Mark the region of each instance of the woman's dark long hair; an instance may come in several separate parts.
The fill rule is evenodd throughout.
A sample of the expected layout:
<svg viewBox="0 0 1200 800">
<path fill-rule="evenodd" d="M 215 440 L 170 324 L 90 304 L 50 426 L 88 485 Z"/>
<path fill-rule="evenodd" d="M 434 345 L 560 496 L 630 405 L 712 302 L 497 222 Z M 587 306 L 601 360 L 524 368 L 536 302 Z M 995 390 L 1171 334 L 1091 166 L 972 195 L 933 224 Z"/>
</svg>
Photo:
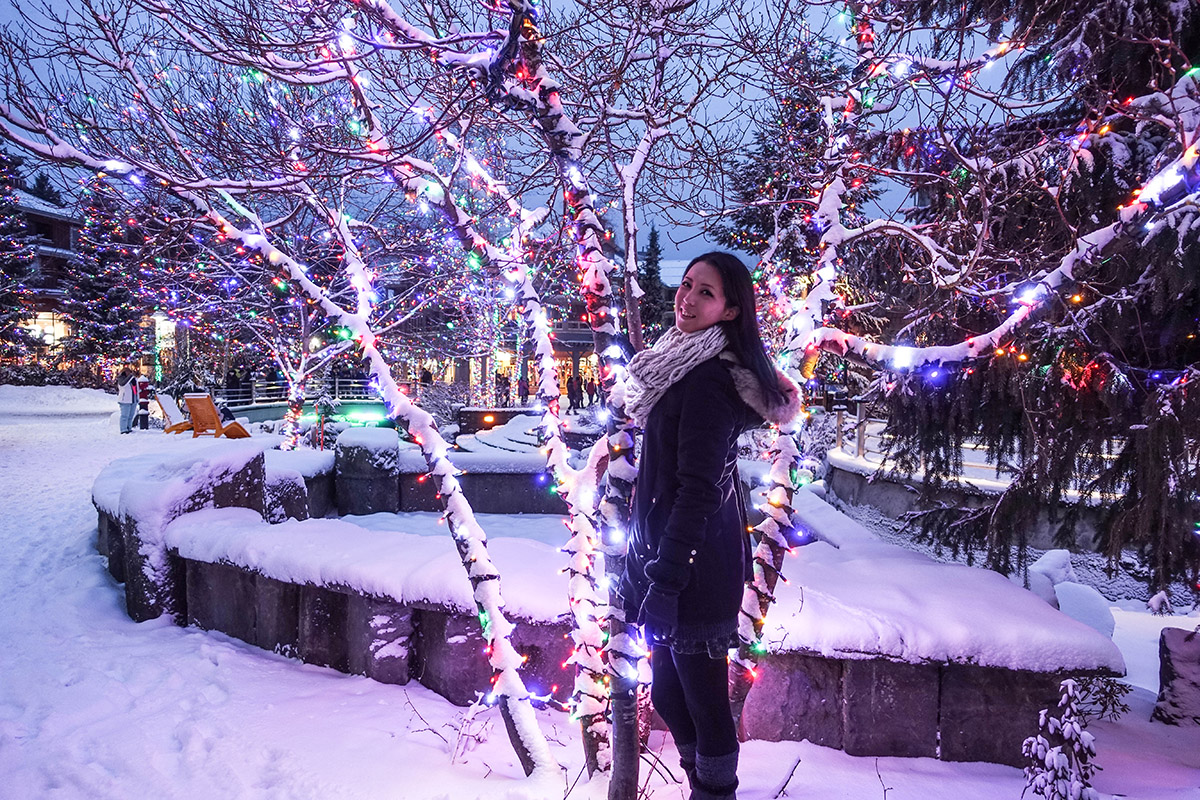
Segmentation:
<svg viewBox="0 0 1200 800">
<path fill-rule="evenodd" d="M 703 262 L 713 267 L 720 274 L 727 307 L 738 306 L 739 312 L 735 319 L 718 323 L 725 330 L 730 349 L 744 367 L 752 371 L 758 379 L 766 400 L 776 403 L 784 403 L 786 398 L 780 388 L 775 368 L 767 357 L 758 326 L 755 294 L 749 271 L 737 256 L 724 252 L 711 252 L 693 259 L 684 271 L 684 277 L 696 263 Z"/>
</svg>

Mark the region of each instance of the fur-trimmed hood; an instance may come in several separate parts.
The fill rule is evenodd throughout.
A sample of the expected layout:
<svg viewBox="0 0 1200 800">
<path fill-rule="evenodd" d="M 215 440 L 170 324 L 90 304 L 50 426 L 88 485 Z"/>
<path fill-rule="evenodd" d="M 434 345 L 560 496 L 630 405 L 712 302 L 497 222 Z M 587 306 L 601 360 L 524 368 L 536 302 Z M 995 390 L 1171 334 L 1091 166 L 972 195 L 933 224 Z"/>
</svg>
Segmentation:
<svg viewBox="0 0 1200 800">
<path fill-rule="evenodd" d="M 799 386 L 781 371 L 776 368 L 776 375 L 780 389 L 784 395 L 784 402 L 769 400 L 765 397 L 759 380 L 755 373 L 741 365 L 732 353 L 725 351 L 720 354 L 721 360 L 729 370 L 740 398 L 753 410 L 766 421 L 776 425 L 783 426 L 793 421 L 802 409 L 802 395 Z"/>
</svg>

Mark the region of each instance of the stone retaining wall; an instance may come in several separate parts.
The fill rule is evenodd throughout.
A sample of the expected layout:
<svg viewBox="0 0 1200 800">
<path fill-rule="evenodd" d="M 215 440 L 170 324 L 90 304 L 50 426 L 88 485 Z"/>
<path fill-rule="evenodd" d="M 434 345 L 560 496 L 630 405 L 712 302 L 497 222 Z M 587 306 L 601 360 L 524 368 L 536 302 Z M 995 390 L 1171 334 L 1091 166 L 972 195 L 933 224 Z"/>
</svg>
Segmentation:
<svg viewBox="0 0 1200 800">
<path fill-rule="evenodd" d="M 178 623 L 223 632 L 247 643 L 310 663 L 399 685 L 415 679 L 457 705 L 467 705 L 488 692 L 491 675 L 478 619 L 457 609 L 371 596 L 344 586 L 287 583 L 235 564 L 186 559 L 167 547 L 155 569 L 147 569 L 147 554 L 159 545 L 166 522 L 192 509 L 238 505 L 254 509 L 266 519 L 276 516 L 264 509 L 264 498 L 280 496 L 296 519 L 315 515 L 339 486 L 337 475 L 304 476 L 302 487 L 285 475 L 271 491 L 260 453 L 236 470 L 212 470 L 205 485 L 181 490 L 168 515 L 143 520 L 130 513 L 116 517 L 100 509 L 98 545 L 115 580 L 125 580 L 130 617 L 144 620 L 168 610 Z M 747 739 L 808 740 L 856 755 L 920 757 L 1021 764 L 1020 742 L 1036 729 L 1038 711 L 1057 702 L 1059 675 L 955 664 L 910 664 L 878 659 L 831 658 L 788 651 L 766 657 L 746 702 L 740 729 Z M 528 657 L 524 677 L 533 692 L 566 700 L 572 684 L 573 668 L 562 668 L 570 652 L 569 622 L 535 622 L 519 619 L 513 644 Z M 391 467 L 354 479 L 387 481 L 400 498 L 402 483 Z M 499 475 L 483 475 L 496 481 L 496 493 L 505 492 Z M 514 474 L 513 481 L 529 481 L 531 476 Z"/>
<path fill-rule="evenodd" d="M 308 663 L 368 677 L 384 683 L 403 684 L 415 679 L 456 705 L 467 706 L 488 693 L 492 675 L 478 618 L 433 604 L 402 604 L 390 599 L 368 596 L 349 587 L 286 583 L 237 565 L 186 559 L 168 547 L 168 568 L 159 591 L 174 597 L 171 608 L 177 623 L 221 632 L 264 649 Z M 527 684 L 538 696 L 551 695 L 564 702 L 570 693 L 574 673 L 561 667 L 571 653 L 570 623 L 533 622 L 515 617 L 514 646 L 529 659 L 521 671 Z M 102 553 L 109 556 L 109 564 L 120 563 L 111 552 L 117 522 L 101 511 L 100 528 L 108 532 L 97 540 Z"/>
<path fill-rule="evenodd" d="M 873 473 L 865 474 L 831 464 L 825 478 L 830 491 L 841 501 L 851 505 L 870 505 L 892 519 L 899 519 L 909 512 L 928 510 L 919 501 L 918 490 L 900 478 L 887 475 L 877 476 Z M 1059 547 L 1057 535 L 1062 512 L 1057 515 L 1059 522 L 1053 521 L 1047 510 L 1042 509 L 1028 528 L 1029 546 L 1047 551 Z M 1074 549 L 1082 551 L 1095 551 L 1098 547 L 1100 511 L 1091 507 L 1083 507 L 1079 512 L 1074 541 Z M 937 492 L 936 502 L 968 508 L 988 506 L 995 502 L 995 496 L 966 485 L 962 488 L 947 487 Z"/>
<path fill-rule="evenodd" d="M 418 458 L 399 458 L 398 441 L 386 451 L 365 442 L 344 444 L 340 438 L 336 448 L 331 501 L 341 515 L 405 511 L 441 511 L 442 507 L 434 481 L 425 479 L 426 469 Z M 477 513 L 535 513 L 566 514 L 566 505 L 558 495 L 548 491 L 544 473 L 525 470 L 492 470 L 477 466 L 458 477 L 464 493 Z"/>
</svg>

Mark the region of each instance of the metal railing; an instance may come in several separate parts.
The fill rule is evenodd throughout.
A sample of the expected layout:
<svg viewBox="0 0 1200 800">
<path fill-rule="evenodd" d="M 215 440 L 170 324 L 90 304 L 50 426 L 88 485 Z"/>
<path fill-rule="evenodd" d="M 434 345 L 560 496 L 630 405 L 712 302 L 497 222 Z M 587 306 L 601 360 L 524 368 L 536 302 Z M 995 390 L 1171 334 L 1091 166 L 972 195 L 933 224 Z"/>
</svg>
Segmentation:
<svg viewBox="0 0 1200 800">
<path fill-rule="evenodd" d="M 288 394 L 287 381 L 281 380 L 256 379 L 248 385 L 218 389 L 216 395 L 230 406 L 239 406 L 286 402 Z M 371 380 L 367 378 L 331 377 L 326 382 L 327 393 L 339 400 L 374 400 L 380 397 L 371 386 Z M 311 400 L 324 391 L 318 381 L 310 381 L 306 386 L 306 396 Z"/>
<path fill-rule="evenodd" d="M 865 412 L 866 403 L 859 403 L 856 417 L 851 425 L 846 424 L 846 411 L 836 411 L 836 446 L 838 450 L 862 460 L 881 462 L 887 449 L 882 435 L 887 420 L 868 417 Z M 969 442 L 963 444 L 964 456 L 962 464 L 964 472 L 969 469 L 989 470 L 992 478 L 1003 480 L 1011 472 L 1001 466 L 997 477 L 997 464 L 986 459 L 986 449 L 981 445 Z M 851 433 L 853 450 L 847 447 L 846 433 Z M 926 468 L 922 457 L 918 469 L 922 474 Z M 977 454 L 977 460 L 969 458 L 969 454 Z"/>
<path fill-rule="evenodd" d="M 855 419 L 848 421 L 846 411 L 836 411 L 836 450 L 868 463 L 881 464 L 887 448 L 882 434 L 887 420 L 865 416 L 866 403 L 859 403 Z M 998 469 L 996 463 L 987 459 L 986 447 L 979 443 L 967 441 L 963 445 L 962 471 L 958 477 L 970 481 L 985 481 L 991 484 L 1005 484 L 1012 481 L 1013 471 L 1002 465 Z M 927 469 L 923 455 L 919 460 L 916 473 L 923 475 Z M 1078 491 L 1070 489 L 1067 496 L 1078 496 Z M 1112 453 L 1103 457 L 1107 459 L 1117 458 Z"/>
</svg>

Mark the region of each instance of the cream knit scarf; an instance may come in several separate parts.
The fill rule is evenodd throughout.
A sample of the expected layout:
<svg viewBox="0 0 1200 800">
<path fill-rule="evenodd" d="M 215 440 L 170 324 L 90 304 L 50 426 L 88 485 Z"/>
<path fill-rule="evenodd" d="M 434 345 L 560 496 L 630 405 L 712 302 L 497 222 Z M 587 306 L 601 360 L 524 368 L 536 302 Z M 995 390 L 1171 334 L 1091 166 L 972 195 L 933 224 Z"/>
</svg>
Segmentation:
<svg viewBox="0 0 1200 800">
<path fill-rule="evenodd" d="M 665 391 L 697 365 L 720 353 L 729 344 L 721 325 L 714 325 L 704 330 L 688 334 L 673 326 L 659 338 L 652 348 L 635 354 L 627 368 L 625 412 L 638 427 L 644 428 L 653 407 Z"/>
</svg>

